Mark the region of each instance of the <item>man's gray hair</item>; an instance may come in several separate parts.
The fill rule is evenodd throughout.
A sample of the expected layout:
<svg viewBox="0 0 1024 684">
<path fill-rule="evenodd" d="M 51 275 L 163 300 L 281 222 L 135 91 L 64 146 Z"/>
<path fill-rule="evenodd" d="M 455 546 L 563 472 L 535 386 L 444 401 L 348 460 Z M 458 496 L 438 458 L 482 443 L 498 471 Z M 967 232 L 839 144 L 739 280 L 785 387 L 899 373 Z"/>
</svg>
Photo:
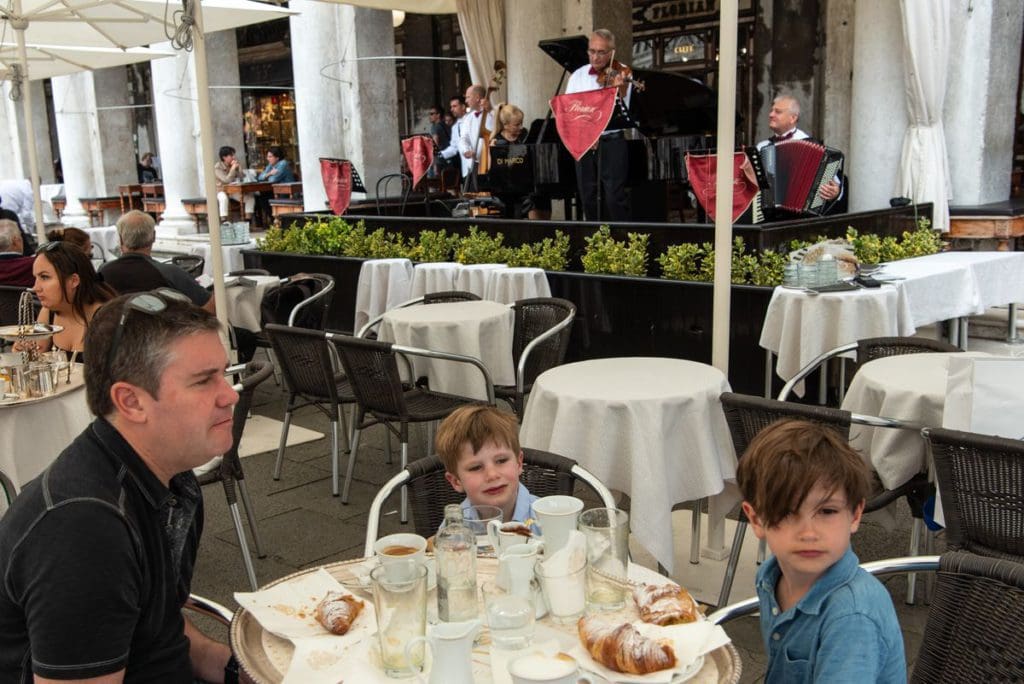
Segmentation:
<svg viewBox="0 0 1024 684">
<path fill-rule="evenodd" d="M 16 222 L 9 219 L 0 219 L 0 252 L 21 251 L 17 249 L 18 244 L 22 239 L 21 232 Z"/>
<path fill-rule="evenodd" d="M 156 236 L 154 219 L 147 213 L 137 210 L 131 210 L 123 215 L 116 224 L 119 239 L 123 249 L 130 250 L 137 250 L 149 248 L 153 245 Z"/>
<path fill-rule="evenodd" d="M 601 38 L 608 42 L 610 48 L 615 48 L 616 44 L 614 33 L 607 29 L 601 28 L 593 31 L 592 36 L 596 36 Z"/>
<path fill-rule="evenodd" d="M 788 94 L 780 94 L 775 97 L 773 101 L 774 104 L 781 104 L 788 101 L 788 108 L 789 112 L 799 119 L 800 113 L 800 105 L 799 101 L 795 96 Z"/>
</svg>

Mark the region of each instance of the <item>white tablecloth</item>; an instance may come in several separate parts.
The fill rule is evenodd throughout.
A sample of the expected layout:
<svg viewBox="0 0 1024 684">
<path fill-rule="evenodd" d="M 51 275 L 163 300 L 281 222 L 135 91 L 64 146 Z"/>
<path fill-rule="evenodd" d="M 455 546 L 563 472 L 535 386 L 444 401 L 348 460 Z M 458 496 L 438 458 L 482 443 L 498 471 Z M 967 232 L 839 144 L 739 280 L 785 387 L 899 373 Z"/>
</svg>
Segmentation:
<svg viewBox="0 0 1024 684">
<path fill-rule="evenodd" d="M 414 269 L 412 285 L 410 294 L 412 298 L 420 297 L 428 293 L 450 291 L 456 289 L 455 285 L 458 274 L 462 268 L 461 264 L 453 262 L 434 262 L 417 264 Z"/>
<path fill-rule="evenodd" d="M 855 375 L 842 403 L 842 408 L 855 413 L 906 420 L 932 427 L 942 427 L 946 391 L 948 358 L 954 354 L 938 353 L 922 353 L 881 358 L 864 364 Z M 871 428 L 855 425 L 851 429 L 851 444 L 867 457 L 887 489 L 896 488 L 925 468 L 925 442 L 917 431 L 888 428 Z M 965 352 L 974 355 L 984 354 Z"/>
<path fill-rule="evenodd" d="M 47 223 L 58 223 L 59 220 L 53 208 L 52 199 L 56 196 L 63 195 L 64 191 L 64 184 L 42 184 L 40 187 L 40 197 L 43 210 L 44 221 Z"/>
<path fill-rule="evenodd" d="M 544 270 L 539 268 L 516 267 L 496 270 L 489 272 L 485 294 L 486 299 L 503 303 L 510 304 L 522 299 L 551 296 L 550 289 Z"/>
<path fill-rule="evenodd" d="M 508 268 L 505 264 L 471 264 L 469 265 L 463 265 L 459 270 L 456 277 L 455 289 L 474 293 L 482 299 L 486 298 L 486 288 L 490 273 L 496 270 Z"/>
<path fill-rule="evenodd" d="M 357 287 L 353 333 L 358 332 L 360 328 L 373 318 L 412 298 L 411 289 L 413 274 L 413 265 L 409 259 L 398 258 L 394 259 L 375 259 L 364 261 L 360 270 Z"/>
<path fill-rule="evenodd" d="M 98 244 L 102 247 L 106 261 L 110 261 L 116 258 L 115 249 L 119 248 L 119 237 L 117 231 L 116 226 L 102 226 L 98 227 L 89 227 L 84 229 L 89 235 L 90 239 L 94 244 Z"/>
<path fill-rule="evenodd" d="M 378 339 L 404 345 L 471 356 L 480 359 L 489 371 L 493 383 L 497 385 L 511 385 L 516 382 L 512 359 L 513 312 L 509 307 L 491 301 L 469 301 L 415 306 L 389 311 L 383 316 Z M 417 357 L 413 359 L 415 375 L 428 377 L 431 388 L 439 391 L 484 399 L 486 395 L 480 371 L 468 364 Z"/>
<path fill-rule="evenodd" d="M 225 273 L 245 269 L 242 251 L 255 248 L 256 244 L 255 239 L 243 244 L 222 246 L 222 256 Z M 213 276 L 210 244 L 206 241 L 189 245 L 187 253 L 202 256 L 204 260 L 204 266 L 203 275 Z"/>
<path fill-rule="evenodd" d="M 276 276 L 262 276 L 244 276 L 248 281 L 255 282 L 255 286 L 247 286 L 232 284 L 225 288 L 228 318 L 231 325 L 258 333 L 261 329 L 261 313 L 260 306 L 263 297 L 267 290 L 280 286 L 280 278 Z"/>
<path fill-rule="evenodd" d="M 900 277 L 905 279 L 896 283 L 904 292 L 909 303 L 912 315 L 912 322 L 915 327 L 981 312 L 974 274 L 967 264 L 959 261 L 959 253 L 947 253 L 957 259 L 944 258 L 948 254 L 939 254 L 887 263 L 881 271 L 881 277 Z"/>
<path fill-rule="evenodd" d="M 736 457 L 718 396 L 731 388 L 723 374 L 711 366 L 691 361 L 661 358 L 615 358 L 591 360 L 559 366 L 543 373 L 536 380 L 523 417 L 520 439 L 523 446 L 545 450 L 575 459 L 608 486 L 631 495 L 632 533 L 670 573 L 673 567 L 672 505 L 721 493 L 725 482 L 735 478 Z"/>
<path fill-rule="evenodd" d="M 0 467 L 19 491 L 29 480 L 40 474 L 89 424 L 94 419 L 87 406 L 82 367 L 78 365 L 72 375 L 72 385 L 61 384 L 56 395 L 30 402 L 11 405 L 0 405 Z"/>
</svg>

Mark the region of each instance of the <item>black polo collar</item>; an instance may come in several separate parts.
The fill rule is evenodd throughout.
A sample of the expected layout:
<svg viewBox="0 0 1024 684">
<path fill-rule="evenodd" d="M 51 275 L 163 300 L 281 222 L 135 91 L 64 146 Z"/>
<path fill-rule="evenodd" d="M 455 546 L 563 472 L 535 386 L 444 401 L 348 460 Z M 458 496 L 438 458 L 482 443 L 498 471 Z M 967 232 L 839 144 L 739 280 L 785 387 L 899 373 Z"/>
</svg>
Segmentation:
<svg viewBox="0 0 1024 684">
<path fill-rule="evenodd" d="M 97 417 L 90 427 L 93 438 L 99 442 L 110 456 L 124 465 L 128 474 L 136 484 L 139 490 L 153 509 L 158 510 L 165 506 L 172 497 L 172 493 L 149 468 L 125 439 L 104 417 Z"/>
</svg>

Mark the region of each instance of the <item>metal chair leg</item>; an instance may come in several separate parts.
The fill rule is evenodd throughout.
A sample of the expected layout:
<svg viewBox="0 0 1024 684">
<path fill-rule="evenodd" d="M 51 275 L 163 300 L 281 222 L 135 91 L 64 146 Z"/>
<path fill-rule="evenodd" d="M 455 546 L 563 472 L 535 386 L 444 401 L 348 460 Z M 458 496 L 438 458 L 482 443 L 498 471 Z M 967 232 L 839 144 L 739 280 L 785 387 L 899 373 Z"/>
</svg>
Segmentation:
<svg viewBox="0 0 1024 684">
<path fill-rule="evenodd" d="M 704 499 L 699 499 L 694 502 L 691 520 L 691 538 L 690 557 L 689 562 L 692 564 L 699 564 L 700 560 L 701 517 Z"/>
<path fill-rule="evenodd" d="M 341 500 L 344 505 L 348 503 L 351 481 L 354 469 L 354 465 L 357 453 L 360 436 L 360 431 L 357 427 L 354 432 L 349 458 L 346 471 L 346 477 L 342 494 Z"/>
<path fill-rule="evenodd" d="M 289 432 L 292 414 L 292 410 L 289 404 L 289 407 L 285 414 L 280 439 L 278 452 L 273 475 L 273 480 L 279 480 L 281 473 L 288 432 Z"/>
<path fill-rule="evenodd" d="M 252 536 L 254 547 L 259 558 L 263 558 L 267 555 L 262 549 L 262 543 L 259 534 L 253 506 L 244 480 L 236 480 L 237 487 L 247 516 L 250 532 Z"/>
<path fill-rule="evenodd" d="M 747 522 L 740 520 L 737 524 L 731 549 L 718 601 L 717 607 L 721 608 L 727 605 L 740 555 L 743 543 Z"/>
<path fill-rule="evenodd" d="M 408 523 L 407 505 L 408 507 L 408 493 L 406 485 L 403 485 L 401 489 L 401 515 L 400 519 L 403 524 Z M 408 457 L 408 445 L 407 441 L 403 441 L 401 447 L 401 467 L 404 472 L 407 465 Z"/>
<path fill-rule="evenodd" d="M 348 421 L 341 404 L 339 404 L 337 408 L 337 415 L 340 420 L 342 426 L 342 430 L 345 440 L 345 452 L 349 454 L 351 445 Z"/>
<path fill-rule="evenodd" d="M 337 497 L 339 493 L 339 424 L 337 419 L 331 420 L 332 434 L 332 494 Z"/>
<path fill-rule="evenodd" d="M 238 538 L 242 556 L 246 571 L 253 591 L 258 590 L 258 585 L 253 564 L 243 528 L 241 518 L 238 509 L 237 503 L 233 503 L 229 507 Z"/>
<path fill-rule="evenodd" d="M 385 425 L 386 440 L 385 445 L 385 454 L 386 464 L 392 464 L 393 460 L 392 455 L 391 430 Z"/>
</svg>

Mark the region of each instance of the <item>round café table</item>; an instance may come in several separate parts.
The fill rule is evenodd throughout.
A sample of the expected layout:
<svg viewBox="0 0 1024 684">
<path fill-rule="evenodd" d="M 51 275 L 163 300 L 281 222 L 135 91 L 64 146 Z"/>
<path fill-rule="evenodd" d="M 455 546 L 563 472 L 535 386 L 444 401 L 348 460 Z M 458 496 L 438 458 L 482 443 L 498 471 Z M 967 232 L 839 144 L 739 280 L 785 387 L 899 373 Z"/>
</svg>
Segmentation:
<svg viewBox="0 0 1024 684">
<path fill-rule="evenodd" d="M 921 353 L 876 359 L 861 366 L 854 377 L 842 403 L 842 409 L 856 413 L 898 419 L 932 427 L 942 427 L 947 383 L 949 353 Z M 926 468 L 926 445 L 920 434 L 912 430 L 869 427 L 853 424 L 850 431 L 851 444 L 867 457 L 886 489 L 895 489 Z M 958 355 L 986 356 L 976 352 L 962 352 Z"/>
<path fill-rule="evenodd" d="M 513 312 L 508 306 L 489 301 L 466 301 L 413 306 L 391 310 L 383 315 L 377 339 L 403 345 L 470 356 L 480 359 L 488 370 L 495 385 L 515 385 L 515 374 L 512 359 Z M 487 398 L 480 371 L 468 364 L 436 359 L 413 357 L 413 369 L 416 377 L 427 376 L 432 390 L 482 399 Z"/>
<path fill-rule="evenodd" d="M 731 388 L 723 373 L 709 365 L 681 359 L 635 357 L 590 360 L 558 366 L 543 373 L 536 379 L 524 413 L 520 435 L 520 444 L 573 458 L 609 487 L 630 494 L 631 504 L 632 534 L 670 573 L 673 568 L 672 506 L 680 502 L 693 501 L 721 493 L 727 480 L 735 479 L 736 458 L 719 397 Z M 730 507 L 721 503 L 709 517 L 709 546 L 720 546 L 724 530 L 721 519 Z"/>
<path fill-rule="evenodd" d="M 87 406 L 82 368 L 77 363 L 71 375 L 71 384 L 66 384 L 63 372 L 56 393 L 48 397 L 0 402 L 0 470 L 7 475 L 18 491 L 30 480 L 40 474 L 91 422 L 93 417 Z"/>
<path fill-rule="evenodd" d="M 252 614 L 242 607 L 235 612 L 230 628 L 230 644 L 246 681 L 258 684 L 275 684 L 283 681 L 292 664 L 295 648 L 292 643 L 265 631 Z M 739 654 L 733 645 L 729 643 L 705 655 L 702 667 L 688 682 L 700 684 L 734 684 L 739 681 L 743 666 Z M 472 653 L 474 681 L 480 684 L 512 680 L 492 677 L 490 638 L 482 605 L 478 613 L 484 627 L 483 634 Z M 363 558 L 320 566 L 360 598 L 372 604 L 372 594 L 358 581 L 359 569 L 367 560 Z M 327 654 L 313 652 L 308 657 L 309 662 L 300 665 L 303 671 L 320 670 L 325 673 L 324 680 L 304 679 L 304 684 L 334 683 L 341 677 L 346 683 L 350 680 L 336 668 L 345 668 L 344 662 L 331 658 Z M 547 617 L 537 620 L 539 638 L 551 635 L 561 636 L 560 640 L 578 638 L 575 624 L 557 625 Z M 497 562 L 494 558 L 477 557 L 478 587 L 483 581 L 493 580 L 497 570 Z M 631 563 L 630 579 L 652 583 L 661 583 L 667 579 L 648 569 Z M 382 671 L 369 668 L 363 663 L 359 669 L 359 684 L 390 683 Z M 320 568 L 309 568 L 271 582 L 262 589 L 276 586 L 316 572 Z M 428 593 L 428 622 L 436 613 L 436 593 L 432 589 Z M 353 646 L 347 653 L 350 658 L 368 657 L 366 647 Z M 504 651 L 501 657 L 508 659 L 517 652 Z M 433 558 L 428 556 L 428 562 L 433 563 Z M 376 634 L 370 638 L 376 642 Z"/>
</svg>

